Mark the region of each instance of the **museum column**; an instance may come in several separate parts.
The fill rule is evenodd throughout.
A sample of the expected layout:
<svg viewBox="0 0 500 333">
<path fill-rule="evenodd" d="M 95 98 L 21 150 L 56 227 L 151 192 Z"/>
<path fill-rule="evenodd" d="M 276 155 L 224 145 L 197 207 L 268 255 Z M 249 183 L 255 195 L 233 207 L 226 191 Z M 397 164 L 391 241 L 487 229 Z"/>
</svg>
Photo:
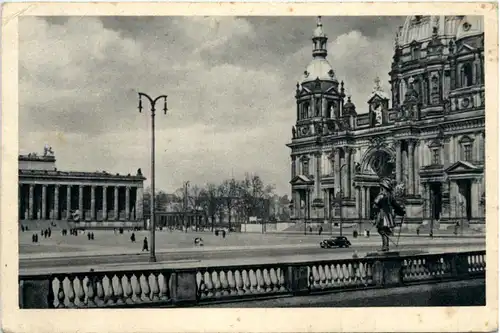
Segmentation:
<svg viewBox="0 0 500 333">
<path fill-rule="evenodd" d="M 42 185 L 42 199 L 41 216 L 40 220 L 45 220 L 47 216 L 47 210 L 46 212 L 47 204 L 47 185 L 43 184 L 45 185 Z"/>
<path fill-rule="evenodd" d="M 408 192 L 411 196 L 415 193 L 414 186 L 414 177 L 415 179 L 414 170 L 414 154 L 415 142 L 411 139 L 408 143 L 408 154 L 409 174 L 409 187 Z"/>
<path fill-rule="evenodd" d="M 102 198 L 103 196 L 102 205 L 102 220 L 105 221 L 107 220 L 107 214 L 108 210 L 107 205 L 107 186 L 103 186 L 102 189 L 103 189 L 103 193 Z"/>
<path fill-rule="evenodd" d="M 34 186 L 35 185 L 31 184 L 29 186 L 29 207 L 28 216 L 31 221 L 33 219 L 34 205 Z"/>
<path fill-rule="evenodd" d="M 136 219 L 139 221 L 143 219 L 143 188 L 141 187 L 137 187 L 136 204 Z"/>
<path fill-rule="evenodd" d="M 114 215 L 115 221 L 118 221 L 119 219 L 119 211 L 118 207 L 119 203 L 118 199 L 119 194 L 119 190 L 118 186 L 115 186 L 114 189 Z"/>
<path fill-rule="evenodd" d="M 59 189 L 60 185 L 56 184 L 54 188 L 54 214 L 53 218 L 56 220 L 58 220 L 60 219 L 59 210 Z"/>
<path fill-rule="evenodd" d="M 80 215 L 80 221 L 83 221 L 84 219 L 84 214 L 85 216 L 83 209 L 83 185 L 79 185 L 79 205 L 78 207 Z"/>
<path fill-rule="evenodd" d="M 94 221 L 96 220 L 96 215 L 95 198 L 95 186 L 92 185 L 91 188 L 91 220 Z"/>
<path fill-rule="evenodd" d="M 358 218 L 361 218 L 361 213 L 360 208 L 361 210 L 360 199 L 361 201 L 360 187 L 356 187 L 355 190 L 356 194 L 355 195 L 355 206 L 356 212 L 358 216 Z"/>
<path fill-rule="evenodd" d="M 126 193 L 125 200 L 125 220 L 128 221 L 129 221 L 130 213 L 130 187 L 128 186 L 127 185 L 125 195 Z"/>
<path fill-rule="evenodd" d="M 69 220 L 71 215 L 71 185 L 67 185 L 66 198 L 66 211 L 67 209 L 66 215 L 66 219 Z"/>
<path fill-rule="evenodd" d="M 402 162 L 401 149 L 401 141 L 397 141 L 395 142 L 396 156 L 396 180 L 399 184 L 401 181 L 401 166 Z"/>
</svg>

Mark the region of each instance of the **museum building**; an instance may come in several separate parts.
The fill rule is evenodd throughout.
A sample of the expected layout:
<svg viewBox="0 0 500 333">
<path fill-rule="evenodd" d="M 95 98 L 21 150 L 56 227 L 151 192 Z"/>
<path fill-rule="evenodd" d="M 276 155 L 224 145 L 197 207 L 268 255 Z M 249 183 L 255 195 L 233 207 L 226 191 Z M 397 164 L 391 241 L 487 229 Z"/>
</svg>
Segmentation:
<svg viewBox="0 0 500 333">
<path fill-rule="evenodd" d="M 100 172 L 89 172 L 61 171 L 56 168 L 56 159 L 51 149 L 45 148 L 44 154 L 40 156 L 35 153 L 19 156 L 19 193 L 18 197 L 19 219 L 25 225 L 32 221 L 68 221 L 78 223 L 79 227 L 122 227 L 143 226 L 143 183 L 145 179 L 139 169 L 136 175 L 129 175 L 111 174 L 104 171 Z"/>
<path fill-rule="evenodd" d="M 374 214 L 371 204 L 378 193 L 379 178 L 391 177 L 395 184 L 404 185 L 404 199 L 407 210 L 407 223 L 431 222 L 446 227 L 457 222 L 484 223 L 485 213 L 485 194 L 484 177 L 485 153 L 484 23 L 481 16 L 409 16 L 396 34 L 393 62 L 389 73 L 391 92 L 386 95 L 377 79 L 372 93 L 367 99 L 366 111 L 360 112 L 346 95 L 344 81 L 339 81 L 327 58 L 327 38 L 319 17 L 313 36 L 312 58 L 296 88 L 296 123 L 292 130 L 292 142 L 286 145 L 291 149 L 291 173 L 292 215 L 294 220 L 315 222 L 338 221 L 367 222 Z"/>
</svg>

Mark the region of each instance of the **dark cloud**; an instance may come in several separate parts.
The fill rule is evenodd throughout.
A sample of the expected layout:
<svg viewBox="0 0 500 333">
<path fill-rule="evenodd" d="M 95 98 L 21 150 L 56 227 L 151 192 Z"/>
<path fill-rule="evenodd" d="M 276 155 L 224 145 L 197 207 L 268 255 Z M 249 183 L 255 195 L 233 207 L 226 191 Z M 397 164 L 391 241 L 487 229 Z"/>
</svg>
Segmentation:
<svg viewBox="0 0 500 333">
<path fill-rule="evenodd" d="M 158 186 L 168 189 L 175 188 L 188 179 L 198 183 L 220 180 L 233 174 L 241 175 L 245 172 L 259 172 L 269 182 L 275 183 L 282 194 L 288 192 L 289 152 L 286 147 L 295 119 L 294 85 L 311 58 L 311 36 L 317 20 L 313 17 L 53 17 L 48 18 L 24 17 L 20 20 L 20 95 L 20 149 L 25 152 L 40 150 L 44 143 L 50 143 L 56 151 L 59 169 L 92 170 L 96 168 L 119 172 L 133 172 L 139 167 L 147 170 L 150 128 L 147 102 L 143 114 L 138 113 L 138 92 L 169 95 L 169 114 L 157 116 L 158 163 L 168 172 L 159 171 Z M 394 32 L 404 19 L 400 17 L 323 17 L 324 29 L 329 38 L 329 59 L 339 78 L 343 80 L 359 111 L 363 113 L 375 76 L 385 77 L 390 68 Z"/>
</svg>

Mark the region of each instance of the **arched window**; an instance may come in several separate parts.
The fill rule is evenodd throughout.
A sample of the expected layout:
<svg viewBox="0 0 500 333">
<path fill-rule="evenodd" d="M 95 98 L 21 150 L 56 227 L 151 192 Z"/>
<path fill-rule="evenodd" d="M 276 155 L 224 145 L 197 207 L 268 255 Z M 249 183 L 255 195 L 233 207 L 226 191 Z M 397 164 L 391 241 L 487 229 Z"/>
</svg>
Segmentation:
<svg viewBox="0 0 500 333">
<path fill-rule="evenodd" d="M 307 159 L 303 159 L 302 162 L 302 174 L 307 176 L 308 174 L 309 176 L 309 160 Z"/>
<path fill-rule="evenodd" d="M 468 63 L 466 63 L 462 66 L 461 75 L 462 87 L 468 87 L 472 85 L 473 83 L 473 70 L 472 64 Z"/>
<path fill-rule="evenodd" d="M 302 104 L 301 112 L 300 117 L 300 119 L 306 119 L 308 118 L 309 108 L 309 102 L 305 102 L 303 103 Z"/>
<path fill-rule="evenodd" d="M 420 58 L 420 47 L 418 46 L 413 46 L 411 50 L 411 59 L 414 60 L 419 60 Z"/>
<path fill-rule="evenodd" d="M 461 159 L 465 161 L 472 161 L 473 159 L 473 139 L 466 135 L 460 139 L 459 143 L 461 146 Z"/>
</svg>

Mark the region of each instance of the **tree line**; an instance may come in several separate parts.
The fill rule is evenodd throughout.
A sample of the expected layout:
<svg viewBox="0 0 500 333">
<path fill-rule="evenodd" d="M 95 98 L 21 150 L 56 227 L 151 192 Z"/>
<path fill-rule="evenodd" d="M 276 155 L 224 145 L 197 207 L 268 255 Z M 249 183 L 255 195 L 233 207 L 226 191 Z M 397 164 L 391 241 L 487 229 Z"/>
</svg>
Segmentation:
<svg viewBox="0 0 500 333">
<path fill-rule="evenodd" d="M 264 183 L 259 175 L 251 174 L 246 174 L 243 179 L 237 179 L 233 178 L 224 180 L 220 183 L 210 183 L 202 185 L 185 183 L 183 187 L 178 189 L 172 193 L 168 194 L 164 191 L 157 191 L 155 199 L 156 211 L 174 211 L 181 212 L 188 210 L 196 209 L 203 212 L 206 222 L 210 222 L 213 228 L 218 217 L 220 221 L 227 221 L 230 228 L 233 222 L 249 222 L 251 216 L 267 220 L 271 218 L 270 208 L 274 194 L 274 185 Z M 150 207 L 150 200 L 151 192 L 149 187 L 144 194 L 144 212 L 149 215 Z M 234 216 L 237 221 L 233 221 Z"/>
</svg>

